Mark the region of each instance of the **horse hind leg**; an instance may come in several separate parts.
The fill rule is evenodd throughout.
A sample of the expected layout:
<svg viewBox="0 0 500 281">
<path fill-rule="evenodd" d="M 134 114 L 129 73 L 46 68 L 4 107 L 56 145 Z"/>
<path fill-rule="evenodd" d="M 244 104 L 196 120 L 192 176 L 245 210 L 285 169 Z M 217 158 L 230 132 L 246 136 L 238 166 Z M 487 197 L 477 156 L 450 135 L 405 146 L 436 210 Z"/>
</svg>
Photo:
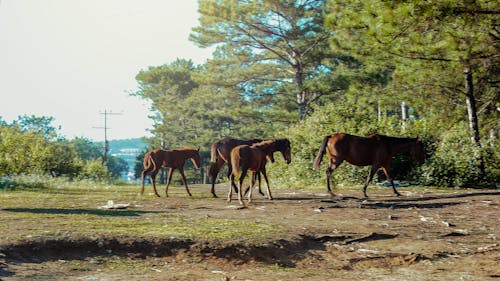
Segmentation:
<svg viewBox="0 0 500 281">
<path fill-rule="evenodd" d="M 363 187 L 363 191 L 364 197 L 368 197 L 366 191 L 367 187 L 373 178 L 374 174 L 375 174 L 379 167 L 377 166 L 372 166 L 369 173 L 368 177 Z"/>
<path fill-rule="evenodd" d="M 235 183 L 235 176 L 231 174 L 230 177 L 230 183 L 228 192 L 227 201 L 227 202 L 231 202 L 232 198 L 232 193 L 233 189 L 232 187 Z"/>
<path fill-rule="evenodd" d="M 231 162 L 228 162 L 228 178 L 230 178 L 232 174 L 232 166 Z M 237 192 L 238 194 L 238 188 L 235 182 L 232 182 L 231 184 L 236 194 Z"/>
<path fill-rule="evenodd" d="M 239 186 L 238 199 L 240 204 L 244 206 L 246 206 L 245 205 L 242 199 L 243 195 L 243 186 L 244 178 L 246 177 L 247 173 L 247 169 L 242 169 L 242 170 L 239 181 Z M 251 195 L 251 191 L 250 189 L 250 193 Z"/>
<path fill-rule="evenodd" d="M 260 172 L 256 174 L 256 175 L 258 182 L 258 187 L 259 195 L 260 193 L 263 197 L 264 195 L 263 191 L 262 193 L 261 184 L 261 176 Z"/>
<path fill-rule="evenodd" d="M 332 192 L 330 184 L 331 180 L 331 177 L 333 173 L 340 165 L 343 161 L 343 160 L 336 159 L 334 162 L 332 158 L 328 167 L 325 172 L 326 176 L 327 188 L 329 195 L 333 197 L 336 195 Z M 335 181 L 334 184 L 335 186 Z"/>
<path fill-rule="evenodd" d="M 174 168 L 170 168 L 169 171 L 168 175 L 167 182 L 165 190 L 166 197 L 168 197 L 168 189 L 171 182 L 171 181 L 173 174 Z"/>
<path fill-rule="evenodd" d="M 389 181 L 390 181 L 393 191 L 396 196 L 401 196 L 401 194 L 397 191 L 392 178 L 390 175 L 389 170 L 389 168 L 384 166 L 383 165 L 382 169 L 384 172 L 384 173 Z"/>
<path fill-rule="evenodd" d="M 141 173 L 141 188 L 140 195 L 142 196 L 144 192 L 145 186 L 145 178 L 147 175 L 147 170 L 143 170 Z"/>
<path fill-rule="evenodd" d="M 211 162 L 210 164 L 209 171 L 209 175 L 211 178 L 211 187 L 210 191 L 213 197 L 213 198 L 217 198 L 217 196 L 215 193 L 215 184 L 217 177 L 218 173 L 220 172 L 220 168 L 224 165 L 225 162 L 223 160 L 219 159 L 217 159 L 217 162 Z"/>
<path fill-rule="evenodd" d="M 160 197 L 160 196 L 157 191 L 155 182 L 156 180 L 156 176 L 158 172 L 159 171 L 153 171 L 150 177 L 151 177 L 151 179 L 155 195 L 158 197 Z"/>
</svg>

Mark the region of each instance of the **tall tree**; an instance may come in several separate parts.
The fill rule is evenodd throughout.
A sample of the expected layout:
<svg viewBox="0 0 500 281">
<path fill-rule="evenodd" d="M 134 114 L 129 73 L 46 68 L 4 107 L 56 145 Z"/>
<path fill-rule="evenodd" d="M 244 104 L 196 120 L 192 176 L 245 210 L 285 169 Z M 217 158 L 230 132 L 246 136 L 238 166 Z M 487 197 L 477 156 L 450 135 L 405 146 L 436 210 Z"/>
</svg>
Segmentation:
<svg viewBox="0 0 500 281">
<path fill-rule="evenodd" d="M 491 70 L 499 61 L 499 33 L 498 26 L 500 10 L 496 1 L 478 0 L 448 1 L 444 0 L 434 1 L 384 1 L 380 0 L 372 1 L 354 0 L 356 1 L 331 1 L 327 24 L 335 34 L 332 41 L 334 46 L 350 50 L 365 57 L 380 53 L 404 63 L 411 64 L 414 72 L 420 67 L 430 63 L 438 65 L 445 71 L 450 70 L 456 71 L 453 77 L 462 77 L 462 91 L 469 121 L 472 142 L 480 146 L 480 133 L 477 114 L 477 98 L 478 94 L 475 89 L 480 80 L 488 81 L 488 75 L 492 74 Z M 429 73 L 423 70 L 416 73 Z M 482 166 L 482 160 L 478 165 Z"/>
<path fill-rule="evenodd" d="M 314 91 L 308 85 L 308 81 L 323 71 L 321 62 L 328 50 L 328 38 L 330 34 L 323 30 L 323 13 L 325 6 L 325 1 L 315 0 L 274 0 L 252 1 L 230 0 L 199 0 L 200 26 L 194 28 L 190 39 L 202 47 L 218 46 L 214 60 L 208 63 L 212 66 L 221 70 L 218 81 L 225 81 L 225 87 L 235 86 L 250 99 L 256 102 L 268 102 L 265 106 L 276 105 L 275 100 L 272 96 L 283 94 L 294 97 L 285 98 L 287 104 L 292 100 L 298 110 L 298 116 L 301 121 L 310 110 L 311 104 L 321 97 L 326 92 Z M 233 66 L 226 69 L 217 66 Z M 294 87 L 286 87 L 292 83 Z"/>
</svg>

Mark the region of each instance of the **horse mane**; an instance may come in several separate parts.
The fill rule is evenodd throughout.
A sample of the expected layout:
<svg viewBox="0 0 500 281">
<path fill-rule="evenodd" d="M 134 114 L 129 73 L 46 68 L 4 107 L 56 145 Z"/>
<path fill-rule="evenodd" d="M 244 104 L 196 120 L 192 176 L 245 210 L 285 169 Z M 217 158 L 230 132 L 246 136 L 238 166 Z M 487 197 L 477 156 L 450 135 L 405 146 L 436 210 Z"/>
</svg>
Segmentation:
<svg viewBox="0 0 500 281">
<path fill-rule="evenodd" d="M 368 136 L 370 137 L 385 141 L 390 143 L 394 143 L 399 144 L 408 143 L 416 141 L 418 138 L 399 137 L 388 136 L 379 134 L 373 134 L 375 135 Z"/>
</svg>

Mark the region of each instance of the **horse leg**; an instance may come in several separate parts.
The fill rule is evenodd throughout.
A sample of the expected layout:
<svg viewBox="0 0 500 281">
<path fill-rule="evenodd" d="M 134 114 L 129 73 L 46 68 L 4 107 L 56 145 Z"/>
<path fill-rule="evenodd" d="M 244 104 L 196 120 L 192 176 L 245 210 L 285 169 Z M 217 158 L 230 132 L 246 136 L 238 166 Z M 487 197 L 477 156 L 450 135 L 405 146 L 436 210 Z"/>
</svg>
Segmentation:
<svg viewBox="0 0 500 281">
<path fill-rule="evenodd" d="M 230 165 L 232 165 L 229 161 L 228 164 L 228 177 L 229 179 L 232 174 L 232 166 Z M 238 193 L 238 186 L 237 188 L 236 183 L 233 182 L 231 183 L 233 188 L 234 188 L 235 193 Z"/>
<path fill-rule="evenodd" d="M 140 195 L 142 196 L 144 192 L 145 186 L 144 187 L 145 179 L 145 178 L 147 174 L 147 170 L 146 169 L 141 172 L 141 188 Z"/>
<path fill-rule="evenodd" d="M 232 190 L 233 190 L 232 186 L 235 185 L 235 179 L 234 175 L 231 174 L 230 177 L 230 183 L 228 192 L 227 201 L 227 202 L 231 202 L 232 198 L 231 199 L 232 195 Z"/>
<path fill-rule="evenodd" d="M 363 191 L 364 197 L 368 197 L 366 191 L 367 187 L 371 181 L 374 175 L 375 174 L 379 167 L 375 165 L 373 165 L 370 170 L 368 177 L 363 187 Z"/>
<path fill-rule="evenodd" d="M 152 183 L 154 190 L 156 196 L 159 197 L 160 197 L 160 196 L 157 191 L 155 182 L 156 180 L 156 176 L 158 172 L 158 169 L 157 171 L 153 171 L 150 177 L 151 177 Z"/>
<path fill-rule="evenodd" d="M 243 168 L 240 176 L 239 183 L 239 187 L 238 198 L 239 202 L 241 205 L 245 205 L 242 199 L 243 195 L 243 184 L 244 178 L 245 178 L 247 173 L 247 169 Z"/>
<path fill-rule="evenodd" d="M 327 190 L 332 197 L 336 196 L 335 195 L 332 191 L 330 185 L 330 179 L 332 174 L 340 165 L 343 161 L 343 160 L 336 159 L 332 158 L 331 160 L 330 158 L 330 163 L 326 171 Z"/>
<path fill-rule="evenodd" d="M 258 174 L 257 172 L 257 176 L 256 174 L 258 181 L 259 192 L 263 197 L 264 195 L 264 194 L 261 189 L 261 176 L 260 171 Z"/>
<path fill-rule="evenodd" d="M 246 189 L 249 189 L 248 198 L 247 196 L 248 203 L 250 203 L 252 199 L 252 194 L 254 187 L 256 175 L 256 172 L 252 172 L 252 181 L 251 186 L 248 186 L 250 187 Z"/>
<path fill-rule="evenodd" d="M 219 159 L 217 159 L 217 162 L 212 162 L 210 165 L 209 170 L 211 177 L 211 189 L 210 191 L 213 197 L 217 199 L 217 195 L 215 193 L 215 185 L 216 179 L 221 167 L 222 167 L 225 162 L 223 160 Z"/>
<path fill-rule="evenodd" d="M 245 190 L 244 195 L 247 195 L 250 190 L 253 189 L 256 181 L 256 176 L 255 172 L 252 172 L 251 182 L 250 186 L 248 186 Z"/>
<path fill-rule="evenodd" d="M 171 182 L 171 181 L 173 174 L 174 168 L 170 168 L 169 170 L 167 182 L 166 189 L 165 188 L 166 197 L 168 197 L 168 188 Z"/>
<path fill-rule="evenodd" d="M 389 167 L 383 166 L 382 165 L 382 170 L 383 170 L 388 180 L 390 180 L 393 190 L 394 194 L 397 196 L 401 196 L 401 194 L 397 191 L 392 178 L 390 175 L 389 171 Z"/>
<path fill-rule="evenodd" d="M 334 170 L 329 167 L 326 170 L 326 175 L 327 189 L 329 193 L 332 197 L 335 196 L 331 189 L 330 184 L 330 178 L 333 171 Z"/>
<path fill-rule="evenodd" d="M 187 183 L 187 180 L 185 176 L 183 168 L 179 168 L 179 171 L 182 177 L 185 187 L 186 190 L 190 197 L 191 195 L 192 197 L 192 195 L 189 190 Z"/>
<path fill-rule="evenodd" d="M 273 200 L 273 197 L 272 197 L 269 184 L 266 169 L 265 171 L 265 166 L 261 171 L 262 175 L 263 175 L 266 182 L 267 188 L 267 196 L 269 200 Z M 259 181 L 259 187 L 260 185 L 260 179 Z"/>
</svg>

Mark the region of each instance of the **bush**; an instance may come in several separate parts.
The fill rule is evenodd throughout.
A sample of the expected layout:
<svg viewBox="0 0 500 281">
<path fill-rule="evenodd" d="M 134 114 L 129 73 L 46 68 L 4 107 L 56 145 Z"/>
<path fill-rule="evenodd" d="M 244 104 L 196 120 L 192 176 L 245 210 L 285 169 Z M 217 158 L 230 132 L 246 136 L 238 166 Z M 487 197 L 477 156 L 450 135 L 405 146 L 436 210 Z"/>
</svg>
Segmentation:
<svg viewBox="0 0 500 281">
<path fill-rule="evenodd" d="M 498 150 L 487 144 L 483 144 L 481 149 L 472 143 L 468 134 L 467 124 L 464 122 L 458 124 L 450 130 L 443 132 L 441 138 L 436 144 L 436 150 L 424 165 L 419 168 L 420 180 L 427 185 L 432 185 L 452 187 L 473 187 L 483 185 L 493 185 L 499 181 L 499 157 Z M 486 175 L 482 177 L 479 167 L 479 160 L 482 156 L 486 169 Z"/>
<path fill-rule="evenodd" d="M 79 178 L 82 179 L 88 179 L 96 181 L 103 181 L 108 180 L 112 177 L 108 171 L 107 167 L 102 163 L 102 159 L 96 159 L 94 160 L 87 160 L 84 164 L 81 173 L 79 174 Z"/>
</svg>

